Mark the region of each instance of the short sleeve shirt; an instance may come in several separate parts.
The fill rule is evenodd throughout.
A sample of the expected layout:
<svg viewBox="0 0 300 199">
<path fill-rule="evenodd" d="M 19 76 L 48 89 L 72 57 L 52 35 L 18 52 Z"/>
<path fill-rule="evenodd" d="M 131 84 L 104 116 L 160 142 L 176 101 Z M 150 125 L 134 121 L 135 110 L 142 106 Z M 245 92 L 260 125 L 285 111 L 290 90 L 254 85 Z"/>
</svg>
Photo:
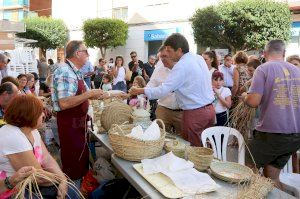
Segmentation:
<svg viewBox="0 0 300 199">
<path fill-rule="evenodd" d="M 227 111 L 227 108 L 223 106 L 216 96 L 215 95 L 215 99 L 213 103 L 215 110 L 217 114 L 220 113 Z M 225 87 L 220 87 L 222 88 L 218 89 L 218 93 L 219 92 L 221 97 L 225 99 L 227 97 L 231 96 L 231 92 L 229 88 Z"/>
<path fill-rule="evenodd" d="M 24 152 L 29 151 L 34 151 L 34 154 L 40 164 L 42 165 L 43 161 L 41 142 L 41 138 L 39 132 L 36 130 L 32 131 L 32 134 L 34 138 L 34 142 L 33 147 L 27 138 L 18 127 L 7 124 L 0 128 L 0 138 L 1 136 L 0 143 L 0 171 L 2 175 L 11 176 L 15 173 L 15 171 L 10 162 L 7 156 L 8 155 Z"/>
<path fill-rule="evenodd" d="M 295 66 L 287 62 L 281 61 L 268 61 L 268 62 L 258 67 L 255 71 L 249 93 L 256 93 L 262 95 L 262 98 L 260 106 L 261 113 L 259 117 L 259 121 L 256 127 L 257 130 L 264 132 L 289 134 L 292 133 L 300 133 L 300 70 Z"/>
<path fill-rule="evenodd" d="M 60 106 L 59 108 L 58 100 L 64 98 L 76 95 L 78 87 L 78 79 L 83 79 L 82 74 L 70 61 L 68 62 L 71 64 L 71 68 L 68 64 L 65 63 L 60 65 L 55 71 L 53 75 L 53 82 L 51 96 L 53 103 L 53 107 L 55 111 L 60 111 Z M 89 90 L 88 86 L 84 83 L 87 90 Z"/>
</svg>

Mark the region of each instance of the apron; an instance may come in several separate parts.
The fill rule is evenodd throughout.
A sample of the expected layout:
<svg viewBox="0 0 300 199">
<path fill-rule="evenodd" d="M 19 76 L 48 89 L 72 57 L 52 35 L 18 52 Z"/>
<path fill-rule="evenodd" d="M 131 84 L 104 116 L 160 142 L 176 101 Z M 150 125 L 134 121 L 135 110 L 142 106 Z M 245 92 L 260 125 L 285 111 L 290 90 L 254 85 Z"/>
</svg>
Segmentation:
<svg viewBox="0 0 300 199">
<path fill-rule="evenodd" d="M 86 129 L 87 115 L 89 104 L 88 99 L 81 104 L 75 107 L 57 112 L 57 121 L 59 137 L 60 141 L 61 153 L 62 169 L 65 174 L 73 180 L 77 180 L 82 178 L 88 171 L 89 167 L 89 151 L 87 145 L 87 136 Z M 83 79 L 79 79 L 76 73 L 68 61 L 66 61 L 77 77 L 78 83 L 78 87 L 77 91 L 76 96 L 86 92 L 86 88 Z"/>
</svg>

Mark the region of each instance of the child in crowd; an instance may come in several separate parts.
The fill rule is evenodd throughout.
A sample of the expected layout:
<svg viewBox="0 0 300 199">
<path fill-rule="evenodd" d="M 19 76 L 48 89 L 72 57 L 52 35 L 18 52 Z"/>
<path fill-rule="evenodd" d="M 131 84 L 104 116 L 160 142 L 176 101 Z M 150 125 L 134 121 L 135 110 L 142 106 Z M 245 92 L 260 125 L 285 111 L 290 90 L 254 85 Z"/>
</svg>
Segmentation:
<svg viewBox="0 0 300 199">
<path fill-rule="evenodd" d="M 225 126 L 226 122 L 227 124 L 228 117 L 228 113 L 227 113 L 232 104 L 231 97 L 231 92 L 229 88 L 223 86 L 224 84 L 224 78 L 223 73 L 222 73 L 218 71 L 214 71 L 212 75 L 212 82 L 213 90 L 215 94 L 215 99 L 213 103 L 216 113 L 216 126 Z"/>
<path fill-rule="evenodd" d="M 103 77 L 102 82 L 102 90 L 104 91 L 108 91 L 112 90 L 111 77 L 109 74 L 105 74 Z"/>
<path fill-rule="evenodd" d="M 145 106 L 142 108 L 147 109 L 147 99 L 145 95 L 142 94 L 137 96 L 133 96 L 130 98 L 129 105 L 132 107 L 141 108 L 141 106 Z M 140 88 L 144 88 L 146 85 L 146 83 L 143 77 L 141 76 L 137 76 L 134 78 L 133 85 L 135 87 Z M 144 104 L 141 104 L 142 103 Z"/>
</svg>

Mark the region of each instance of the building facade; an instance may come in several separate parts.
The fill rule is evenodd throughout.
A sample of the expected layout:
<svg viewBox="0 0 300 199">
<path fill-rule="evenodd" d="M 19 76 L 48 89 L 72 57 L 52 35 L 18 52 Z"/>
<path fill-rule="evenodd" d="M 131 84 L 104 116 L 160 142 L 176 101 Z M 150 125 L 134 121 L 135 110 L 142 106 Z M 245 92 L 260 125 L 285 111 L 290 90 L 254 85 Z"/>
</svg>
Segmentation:
<svg viewBox="0 0 300 199">
<path fill-rule="evenodd" d="M 190 45 L 191 51 L 196 52 L 197 49 L 193 39 L 191 24 L 188 19 L 192 16 L 196 9 L 217 3 L 219 0 L 204 0 L 200 1 L 188 0 L 184 2 L 179 0 L 154 0 L 150 1 L 144 0 L 89 0 L 89 4 L 84 4 L 84 8 L 80 2 L 73 2 L 58 0 L 52 0 L 52 16 L 55 18 L 60 18 L 65 21 L 70 31 L 70 39 L 83 39 L 83 34 L 81 30 L 84 20 L 91 18 L 114 18 L 121 19 L 128 23 L 129 27 L 128 39 L 125 46 L 115 48 L 107 51 L 106 59 L 113 58 L 118 55 L 123 55 L 127 64 L 131 60 L 129 55 L 131 51 L 137 51 L 139 58 L 143 61 L 147 61 L 147 57 L 152 54 L 156 54 L 159 47 L 166 38 L 171 34 L 177 32 L 181 33 L 186 36 Z M 91 61 L 96 64 L 100 54 L 97 49 L 90 49 L 89 52 Z M 68 7 L 70 12 L 65 11 L 66 6 Z"/>
<path fill-rule="evenodd" d="M 55 18 L 60 18 L 65 21 L 70 31 L 70 39 L 83 39 L 83 33 L 81 29 L 83 22 L 87 19 L 99 17 L 102 18 L 116 18 L 121 19 L 128 23 L 129 27 L 129 35 L 125 46 L 118 47 L 107 52 L 106 59 L 113 58 L 118 55 L 123 55 L 127 64 L 131 60 L 129 55 L 131 51 L 137 51 L 139 58 L 143 61 L 147 61 L 147 57 L 152 54 L 156 54 L 159 47 L 170 34 L 177 32 L 182 33 L 188 40 L 192 52 L 197 52 L 197 47 L 193 38 L 193 33 L 189 19 L 197 9 L 212 5 L 218 4 L 219 0 L 203 0 L 199 1 L 189 0 L 151 0 L 153 1 L 143 0 L 89 0 L 89 3 L 83 4 L 79 1 L 59 0 L 52 0 L 52 16 Z M 294 54 L 300 52 L 299 32 L 300 28 L 300 18 L 298 12 L 300 9 L 300 1 L 287 0 L 293 12 L 293 36 L 288 47 L 287 54 Z M 89 49 L 90 59 L 95 65 L 100 57 L 100 51 L 96 49 Z M 68 12 L 65 10 L 67 6 Z"/>
<path fill-rule="evenodd" d="M 21 32 L 25 32 L 25 26 L 22 20 L 29 16 L 51 16 L 51 10 L 52 6 L 51 4 L 52 0 L 41 0 L 43 1 L 37 0 L 0 0 L 0 50 L 10 50 L 15 49 L 15 47 L 19 45 L 17 44 L 31 42 L 30 40 L 27 40 L 16 38 L 15 33 Z"/>
</svg>

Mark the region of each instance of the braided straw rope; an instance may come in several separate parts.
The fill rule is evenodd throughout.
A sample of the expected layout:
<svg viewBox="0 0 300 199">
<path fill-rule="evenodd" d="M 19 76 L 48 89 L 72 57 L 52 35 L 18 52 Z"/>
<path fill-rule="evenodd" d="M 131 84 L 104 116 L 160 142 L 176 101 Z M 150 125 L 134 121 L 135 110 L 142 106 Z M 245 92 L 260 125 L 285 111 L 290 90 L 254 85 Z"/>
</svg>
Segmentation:
<svg viewBox="0 0 300 199">
<path fill-rule="evenodd" d="M 252 174 L 251 180 L 246 183 L 238 185 L 240 186 L 236 195 L 235 194 L 233 195 L 235 199 L 254 199 L 252 198 L 258 199 L 262 199 L 266 198 L 269 192 L 274 188 L 274 184 L 271 179 L 263 177 L 258 174 L 254 174 L 253 176 Z"/>
<path fill-rule="evenodd" d="M 132 108 L 128 105 L 124 103 L 117 100 L 108 104 L 102 112 L 101 117 L 101 126 L 107 131 L 111 128 L 113 124 L 123 124 L 124 122 L 128 122 L 132 123 Z"/>
<path fill-rule="evenodd" d="M 145 141 L 141 140 L 131 137 L 125 135 L 130 134 L 132 129 L 136 126 L 132 124 L 119 125 L 114 124 L 108 133 L 109 141 L 114 151 L 117 156 L 130 161 L 140 161 L 147 158 L 153 158 L 161 155 L 164 143 L 166 133 L 165 130 L 165 126 L 162 120 L 158 119 L 154 121 L 162 123 L 162 129 L 160 129 L 161 136 L 160 139 L 151 141 Z"/>
<path fill-rule="evenodd" d="M 195 168 L 200 171 L 202 171 L 207 170 L 210 166 L 213 159 L 213 150 L 209 148 L 187 146 L 187 154 L 188 160 L 189 160 L 194 163 Z"/>
</svg>

